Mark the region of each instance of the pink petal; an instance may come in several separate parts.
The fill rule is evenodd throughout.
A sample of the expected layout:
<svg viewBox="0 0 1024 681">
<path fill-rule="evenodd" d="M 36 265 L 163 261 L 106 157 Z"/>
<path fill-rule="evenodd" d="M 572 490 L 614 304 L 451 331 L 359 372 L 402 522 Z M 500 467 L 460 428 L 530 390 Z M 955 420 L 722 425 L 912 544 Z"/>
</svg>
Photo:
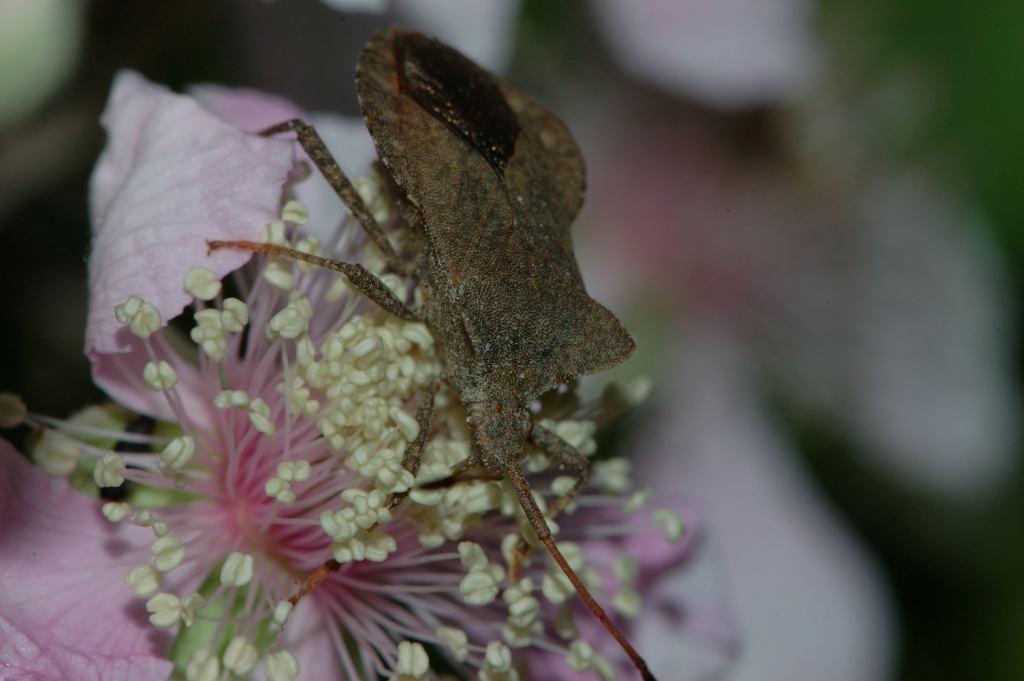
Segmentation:
<svg viewBox="0 0 1024 681">
<path fill-rule="evenodd" d="M 258 132 L 274 125 L 296 118 L 306 118 L 305 112 L 288 99 L 250 88 L 233 88 L 212 84 L 200 84 L 189 89 L 189 94 L 206 109 L 226 122 L 247 132 Z"/>
<path fill-rule="evenodd" d="M 102 121 L 109 134 L 108 144 L 97 164 L 91 183 L 91 206 L 94 240 L 89 266 L 90 299 L 86 333 L 86 351 L 93 363 L 94 380 L 115 398 L 133 408 L 153 413 L 153 401 L 139 380 L 126 380 L 108 355 L 137 352 L 138 346 L 130 332 L 114 320 L 113 308 L 134 293 L 156 306 L 165 323 L 180 313 L 190 299 L 183 289 L 184 273 L 193 266 L 206 266 L 222 277 L 248 260 L 247 253 L 225 251 L 206 256 L 206 239 L 254 239 L 277 214 L 283 186 L 294 164 L 293 144 L 287 140 L 262 138 L 244 133 L 202 108 L 195 100 L 150 83 L 135 72 L 124 71 L 117 75 Z M 156 415 L 166 415 L 157 404 Z"/>
<path fill-rule="evenodd" d="M 808 83 L 817 68 L 818 56 L 813 44 L 809 6 L 802 0 L 597 0 L 597 15 L 609 43 L 625 66 L 641 78 L 723 108 L 738 108 L 786 98 Z"/>
<path fill-rule="evenodd" d="M 0 677 L 7 681 L 139 681 L 167 679 L 173 665 L 162 656 L 168 642 L 147 623 L 143 602 L 123 583 L 123 574 L 133 563 L 146 561 L 151 533 L 143 528 L 108 523 L 99 512 L 99 503 L 71 489 L 64 480 L 55 479 L 34 468 L 6 442 L 0 441 L 0 650 Z"/>
<path fill-rule="evenodd" d="M 714 634 L 715 620 L 733 618 L 739 627 L 741 649 L 732 680 L 766 681 L 827 678 L 837 681 L 868 681 L 887 677 L 892 663 L 894 624 L 885 586 L 872 560 L 835 518 L 795 464 L 789 448 L 756 405 L 748 367 L 734 342 L 721 335 L 694 336 L 686 338 L 686 365 L 666 385 L 677 387 L 664 403 L 673 406 L 673 414 L 644 450 L 652 455 L 637 459 L 638 478 L 651 484 L 672 479 L 680 492 L 697 500 L 706 511 L 709 543 L 718 557 L 717 580 L 733 612 L 716 614 L 712 608 L 702 608 L 702 629 Z M 656 673 L 674 669 L 686 659 L 657 617 L 640 621 L 636 638 L 653 646 L 649 661 Z M 665 585 L 665 594 L 689 605 L 694 596 L 681 578 Z"/>
<path fill-rule="evenodd" d="M 372 163 L 377 157 L 372 140 L 361 117 L 349 117 L 333 114 L 311 114 L 300 109 L 287 100 L 255 90 L 208 85 L 191 88 L 190 93 L 205 107 L 226 121 L 249 131 L 258 131 L 294 118 L 299 118 L 313 125 L 344 172 L 353 180 L 368 174 Z M 324 241 L 330 239 L 348 212 L 341 200 L 301 149 L 297 147 L 298 156 L 308 163 L 312 172 L 309 177 L 295 186 L 295 196 L 310 212 L 310 220 L 302 230 Z"/>
</svg>

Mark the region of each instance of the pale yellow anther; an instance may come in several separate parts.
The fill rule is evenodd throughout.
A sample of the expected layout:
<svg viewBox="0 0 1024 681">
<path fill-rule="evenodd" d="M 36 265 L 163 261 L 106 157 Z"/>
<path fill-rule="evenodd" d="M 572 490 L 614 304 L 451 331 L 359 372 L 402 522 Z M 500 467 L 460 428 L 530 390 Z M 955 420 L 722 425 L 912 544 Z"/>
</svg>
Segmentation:
<svg viewBox="0 0 1024 681">
<path fill-rule="evenodd" d="M 135 524 L 141 527 L 150 527 L 155 522 L 155 518 L 151 510 L 145 509 L 140 509 L 132 520 Z"/>
<path fill-rule="evenodd" d="M 595 481 L 603 491 L 614 494 L 624 494 L 630 491 L 631 485 L 631 462 L 627 459 L 620 456 L 595 463 L 593 469 Z"/>
<path fill-rule="evenodd" d="M 465 541 L 458 544 L 458 549 L 460 561 L 465 568 L 471 571 L 476 571 L 485 570 L 488 565 L 488 558 L 480 545 L 474 542 Z"/>
<path fill-rule="evenodd" d="M 118 322 L 124 325 L 128 325 L 132 333 L 140 338 L 147 338 L 159 329 L 161 325 L 161 318 L 159 312 L 155 307 L 136 296 L 130 296 L 125 302 L 115 307 L 115 317 Z"/>
<path fill-rule="evenodd" d="M 159 538 L 165 536 L 169 533 L 169 527 L 165 522 L 161 521 L 157 521 L 152 524 L 152 530 L 155 536 Z"/>
<path fill-rule="evenodd" d="M 381 181 L 373 174 L 357 178 L 353 183 L 355 189 L 369 209 L 375 220 L 382 223 L 387 222 L 392 214 L 392 209 L 386 192 L 382 190 Z"/>
<path fill-rule="evenodd" d="M 581 639 L 577 639 L 571 643 L 566 654 L 566 661 L 576 672 L 584 672 L 590 670 L 593 664 L 594 652 L 590 645 L 585 641 Z"/>
<path fill-rule="evenodd" d="M 486 647 L 484 661 L 489 670 L 496 672 L 507 672 L 511 670 L 512 662 L 511 650 L 505 645 L 498 641 L 491 641 Z"/>
<path fill-rule="evenodd" d="M 194 297 L 200 300 L 208 301 L 213 299 L 220 293 L 221 287 L 221 281 L 213 271 L 204 267 L 193 267 L 188 270 L 185 275 L 184 284 L 185 290 Z"/>
<path fill-rule="evenodd" d="M 576 482 L 575 478 L 568 476 L 559 476 L 554 479 L 551 484 L 551 490 L 554 495 L 559 496 L 563 496 L 572 490 Z"/>
<path fill-rule="evenodd" d="M 292 302 L 272 317 L 266 328 L 266 337 L 270 340 L 275 340 L 280 338 L 291 339 L 296 339 L 304 335 L 307 331 L 310 318 L 303 306 Z"/>
<path fill-rule="evenodd" d="M 248 322 L 249 316 L 249 312 L 246 303 L 236 298 L 230 297 L 223 300 L 223 309 L 220 315 L 221 326 L 228 332 L 241 332 Z"/>
<path fill-rule="evenodd" d="M 234 637 L 227 647 L 222 657 L 224 667 L 240 676 L 248 675 L 255 666 L 259 658 L 259 653 L 255 646 L 244 637 L 240 635 Z"/>
<path fill-rule="evenodd" d="M 221 675 L 220 662 L 219 658 L 206 648 L 195 651 L 186 667 L 186 677 L 187 681 L 218 681 Z"/>
<path fill-rule="evenodd" d="M 265 267 L 263 271 L 263 277 L 273 286 L 278 289 L 285 291 L 289 291 L 293 289 L 295 284 L 294 276 L 289 265 L 278 261 L 271 261 Z"/>
<path fill-rule="evenodd" d="M 328 303 L 333 303 L 338 301 L 352 291 L 348 282 L 347 278 L 342 275 L 338 275 L 333 281 L 324 295 L 324 301 Z"/>
<path fill-rule="evenodd" d="M 462 501 L 466 512 L 472 514 L 479 514 L 501 506 L 501 488 L 497 483 L 481 482 L 465 485 L 465 494 Z"/>
<path fill-rule="evenodd" d="M 408 442 L 412 442 L 419 435 L 420 427 L 416 419 L 399 407 L 391 407 L 389 413 L 392 420 L 398 428 L 404 439 Z"/>
<path fill-rule="evenodd" d="M 310 476 L 311 470 L 310 463 L 306 460 L 299 459 L 291 461 L 287 461 L 279 463 L 277 469 L 277 475 L 284 480 L 289 481 L 304 481 Z"/>
<path fill-rule="evenodd" d="M 150 361 L 145 365 L 143 375 L 144 380 L 149 387 L 155 391 L 163 391 L 172 389 L 177 383 L 178 378 L 176 373 L 171 365 L 165 361 L 161 360 L 157 362 Z"/>
<path fill-rule="evenodd" d="M 497 580 L 488 571 L 477 571 L 468 573 L 460 582 L 459 589 L 465 602 L 472 605 L 484 605 L 493 601 L 498 594 L 499 588 Z"/>
<path fill-rule="evenodd" d="M 283 627 L 287 621 L 294 607 L 292 603 L 286 599 L 277 603 L 273 612 L 272 619 L 279 627 Z"/>
<path fill-rule="evenodd" d="M 218 362 L 223 359 L 227 345 L 227 338 L 221 322 L 221 315 L 216 309 L 204 309 L 193 314 L 197 325 L 190 332 L 190 337 L 212 361 Z"/>
<path fill-rule="evenodd" d="M 407 285 L 405 281 L 398 275 L 391 273 L 379 275 L 379 280 L 400 300 L 405 300 L 408 294 Z"/>
<path fill-rule="evenodd" d="M 161 463 L 168 468 L 175 471 L 181 471 L 188 465 L 195 453 L 195 440 L 190 436 L 186 435 L 182 435 L 171 440 L 162 450 L 160 454 Z"/>
<path fill-rule="evenodd" d="M 564 602 L 575 593 L 575 589 L 565 576 L 561 573 L 548 572 L 543 575 L 541 586 L 541 590 L 546 599 L 554 604 L 560 604 Z"/>
<path fill-rule="evenodd" d="M 286 237 L 286 226 L 283 220 L 275 220 L 268 224 L 261 235 L 261 240 L 265 242 L 283 246 L 291 246 Z"/>
<path fill-rule="evenodd" d="M 151 552 L 154 557 L 154 566 L 162 572 L 166 572 L 179 566 L 185 557 L 185 549 L 178 538 L 172 535 L 168 535 L 158 538 L 151 546 Z"/>
<path fill-rule="evenodd" d="M 638 616 L 642 607 L 642 600 L 638 592 L 630 588 L 624 588 L 615 594 L 612 600 L 612 605 L 616 611 L 630 618 L 634 618 Z"/>
<path fill-rule="evenodd" d="M 81 444 L 72 438 L 57 430 L 48 429 L 43 431 L 42 436 L 32 450 L 33 458 L 40 467 L 49 474 L 57 476 L 67 476 L 75 469 L 81 454 Z"/>
<path fill-rule="evenodd" d="M 402 641 L 398 647 L 398 658 L 395 670 L 397 677 L 405 681 L 409 679 L 423 679 L 429 670 L 429 658 L 422 644 L 418 642 Z"/>
<path fill-rule="evenodd" d="M 380 562 L 386 559 L 388 555 L 397 550 L 397 542 L 392 536 L 381 531 L 369 532 L 365 530 L 359 530 L 352 538 L 344 542 L 332 544 L 332 552 L 335 560 L 343 564 L 355 561 L 365 560 L 375 562 Z"/>
<path fill-rule="evenodd" d="M 423 350 L 428 350 L 433 346 L 434 340 L 426 326 L 421 323 L 415 322 L 413 323 L 407 323 L 403 324 L 401 330 L 402 336 Z"/>
<path fill-rule="evenodd" d="M 613 575 L 621 582 L 625 584 L 630 584 L 635 580 L 638 573 L 638 566 L 634 557 L 624 554 L 619 556 L 613 561 L 612 568 Z"/>
<path fill-rule="evenodd" d="M 121 485 L 124 481 L 124 476 L 126 468 L 124 459 L 118 454 L 112 451 L 107 451 L 96 464 L 93 473 L 93 478 L 98 487 L 116 487 Z"/>
<path fill-rule="evenodd" d="M 109 502 L 102 505 L 102 512 L 105 518 L 111 522 L 117 523 L 125 519 L 131 515 L 133 511 L 130 505 L 126 503 Z"/>
<path fill-rule="evenodd" d="M 265 670 L 268 681 L 292 681 L 298 678 L 300 671 L 300 666 L 296 657 L 286 650 L 282 649 L 273 649 L 268 654 L 265 663 Z"/>
<path fill-rule="evenodd" d="M 680 515 L 672 510 L 664 509 L 652 511 L 651 516 L 652 521 L 662 526 L 666 536 L 669 541 L 674 542 L 680 540 L 684 533 L 684 524 Z"/>
<path fill-rule="evenodd" d="M 195 620 L 196 611 L 205 606 L 205 599 L 199 593 L 193 592 L 180 600 L 180 606 L 181 610 L 180 615 L 182 620 L 186 627 L 191 627 Z"/>
<path fill-rule="evenodd" d="M 595 422 L 588 420 L 575 420 L 569 419 L 556 422 L 549 419 L 542 419 L 541 424 L 558 435 L 586 456 L 591 456 L 596 450 L 596 442 L 593 436 L 596 429 Z"/>
<path fill-rule="evenodd" d="M 219 409 L 236 408 L 244 408 L 249 406 L 250 400 L 248 393 L 243 390 L 223 390 L 216 395 L 213 400 L 214 406 Z"/>
<path fill-rule="evenodd" d="M 159 589 L 160 575 L 151 565 L 145 564 L 140 564 L 132 568 L 125 576 L 124 580 L 126 585 L 133 589 L 138 596 L 147 596 Z"/>
<path fill-rule="evenodd" d="M 220 580 L 223 585 L 238 587 L 244 586 L 250 582 L 254 574 L 254 561 L 252 556 L 248 554 L 237 552 L 232 552 L 225 561 L 220 572 Z"/>
<path fill-rule="evenodd" d="M 369 336 L 357 342 L 348 350 L 351 356 L 356 359 L 363 359 L 374 355 L 378 355 L 383 351 L 384 347 L 380 338 L 376 336 Z"/>
<path fill-rule="evenodd" d="M 272 436 L 276 433 L 276 427 L 270 417 L 270 410 L 265 401 L 260 398 L 251 399 L 249 406 L 249 419 L 254 428 L 265 435 Z"/>
<path fill-rule="evenodd" d="M 288 200 L 285 204 L 282 210 L 281 217 L 282 220 L 300 225 L 306 224 L 310 216 L 307 208 L 301 203 L 295 200 Z"/>
<path fill-rule="evenodd" d="M 290 487 L 290 483 L 276 476 L 267 480 L 264 489 L 266 494 L 271 497 L 276 499 L 279 503 L 286 505 L 290 505 L 296 500 L 296 496 L 294 492 Z"/>
<path fill-rule="evenodd" d="M 540 605 L 538 600 L 531 595 L 533 588 L 532 580 L 527 578 L 522 580 L 517 584 L 506 589 L 503 594 L 503 599 L 508 607 L 508 624 L 516 629 L 528 631 L 539 621 Z"/>
<path fill-rule="evenodd" d="M 462 662 L 467 658 L 469 650 L 468 643 L 468 638 L 465 632 L 459 628 L 445 626 L 435 630 L 435 634 L 441 643 L 450 651 L 453 658 L 458 662 Z"/>
<path fill-rule="evenodd" d="M 648 487 L 634 491 L 623 504 L 623 512 L 627 514 L 633 514 L 649 502 L 653 494 L 653 489 Z"/>
<path fill-rule="evenodd" d="M 146 604 L 146 609 L 150 613 L 149 620 L 153 625 L 162 628 L 168 628 L 178 623 L 181 613 L 180 602 L 177 596 L 171 593 L 164 592 L 156 595 L 149 599 Z"/>
</svg>

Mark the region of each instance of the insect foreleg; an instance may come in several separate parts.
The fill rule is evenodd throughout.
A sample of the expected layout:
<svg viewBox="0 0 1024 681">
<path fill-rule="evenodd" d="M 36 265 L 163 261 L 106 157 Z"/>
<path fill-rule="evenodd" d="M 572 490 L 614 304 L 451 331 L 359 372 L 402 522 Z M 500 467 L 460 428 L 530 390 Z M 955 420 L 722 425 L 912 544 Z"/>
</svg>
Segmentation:
<svg viewBox="0 0 1024 681">
<path fill-rule="evenodd" d="M 377 277 L 361 265 L 325 258 L 274 244 L 246 241 L 223 241 L 215 240 L 207 242 L 210 251 L 227 248 L 250 251 L 307 262 L 324 268 L 331 269 L 343 274 L 351 284 L 368 298 L 386 311 L 408 321 L 421 321 L 420 316 L 408 307 Z"/>
<path fill-rule="evenodd" d="M 261 131 L 260 135 L 269 136 L 284 132 L 295 132 L 299 143 L 327 181 L 383 254 L 390 267 L 399 273 L 408 276 L 413 274 L 414 266 L 399 257 L 378 223 L 315 129 L 300 119 L 292 119 Z"/>
</svg>

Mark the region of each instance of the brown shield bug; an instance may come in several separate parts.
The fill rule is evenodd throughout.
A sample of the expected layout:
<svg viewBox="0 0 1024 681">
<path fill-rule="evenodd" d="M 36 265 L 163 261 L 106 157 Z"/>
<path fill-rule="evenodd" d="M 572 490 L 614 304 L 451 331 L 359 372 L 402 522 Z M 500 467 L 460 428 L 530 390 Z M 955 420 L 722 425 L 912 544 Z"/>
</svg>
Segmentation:
<svg viewBox="0 0 1024 681">
<path fill-rule="evenodd" d="M 646 680 L 654 678 L 638 653 L 606 615 L 559 551 L 519 464 L 528 441 L 546 453 L 558 469 L 576 474 L 576 487 L 550 506 L 551 517 L 562 511 L 588 480 L 588 459 L 554 433 L 532 422 L 528 405 L 540 395 L 579 376 L 612 367 L 629 356 L 636 345 L 615 317 L 587 294 L 574 255 L 569 228 L 582 203 L 586 178 L 580 151 L 565 125 L 536 101 L 486 71 L 449 46 L 416 32 L 395 29 L 373 36 L 357 62 L 356 88 L 363 115 L 380 157 L 400 193 L 400 214 L 420 241 L 414 261 L 400 258 L 313 128 L 297 119 L 272 127 L 263 133 L 295 132 L 302 146 L 382 252 L 393 271 L 416 278 L 424 295 L 422 309 L 413 311 L 363 266 L 321 258 L 274 245 L 246 242 L 210 242 L 210 248 L 240 248 L 307 261 L 345 273 L 351 284 L 384 309 L 403 318 L 424 321 L 435 337 L 443 367 L 442 379 L 456 391 L 467 412 L 472 444 L 471 462 L 490 476 L 510 480 L 531 527 L 592 611 L 623 648 Z M 433 391 L 420 397 L 420 437 L 407 447 L 403 464 L 415 474 L 432 419 Z M 308 579 L 296 600 L 338 565 L 327 562 L 319 575 Z"/>
</svg>

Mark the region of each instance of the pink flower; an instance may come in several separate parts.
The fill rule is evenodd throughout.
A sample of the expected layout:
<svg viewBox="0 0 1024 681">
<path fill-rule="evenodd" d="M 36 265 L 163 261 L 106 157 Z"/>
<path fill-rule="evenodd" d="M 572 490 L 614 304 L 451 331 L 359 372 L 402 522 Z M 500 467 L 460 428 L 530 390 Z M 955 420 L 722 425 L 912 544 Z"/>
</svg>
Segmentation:
<svg viewBox="0 0 1024 681">
<path fill-rule="evenodd" d="M 153 636 L 140 605 L 124 587 L 119 566 L 145 552 L 146 529 L 128 526 L 111 528 L 90 499 L 33 467 L 6 442 L 0 440 L 0 641 L 0 678 L 13 680 L 54 681 L 73 679 L 84 681 L 163 681 L 172 669 L 165 657 L 167 639 Z"/>
<path fill-rule="evenodd" d="M 510 579 L 505 565 L 524 525 L 514 493 L 503 483 L 479 480 L 435 490 L 418 485 L 447 476 L 469 453 L 464 411 L 443 391 L 418 478 L 401 467 L 402 453 L 420 429 L 411 412 L 440 369 L 426 327 L 388 316 L 356 295 L 331 271 L 260 257 L 239 270 L 247 255 L 231 251 L 206 256 L 206 239 L 259 238 L 378 267 L 373 249 L 359 253 L 347 221 L 319 238 L 302 230 L 310 218 L 306 206 L 288 198 L 289 184 L 299 176 L 293 142 L 244 132 L 294 108 L 250 91 L 198 90 L 207 107 L 124 72 L 117 78 L 104 119 L 111 137 L 93 177 L 96 240 L 90 263 L 90 309 L 86 345 L 97 380 L 118 402 L 159 419 L 153 431 L 126 433 L 127 417 L 114 409 L 52 425 L 35 450 L 36 461 L 54 473 L 89 467 L 100 488 L 136 485 L 128 501 L 102 505 L 113 532 L 149 528 L 148 548 L 125 555 L 120 576 L 138 594 L 155 629 L 179 632 L 174 660 L 190 680 L 213 679 L 226 672 L 247 678 L 258 666 L 270 681 L 340 677 L 419 679 L 429 674 L 428 646 L 442 653 L 457 669 L 478 668 L 481 679 L 516 679 L 530 655 L 513 655 L 509 647 L 552 652 L 607 677 L 620 662 L 617 648 L 603 656 L 573 642 L 572 588 L 545 554 L 534 555 L 519 579 Z M 643 504 L 644 493 L 631 494 L 627 460 L 612 459 L 594 464 L 595 489 L 582 495 L 558 536 L 563 551 L 594 589 L 627 616 L 639 613 L 643 581 L 679 566 L 686 546 L 678 510 L 660 507 L 649 516 L 664 532 L 642 535 L 646 560 L 624 559 L 635 523 L 625 517 Z M 592 421 L 571 417 L 546 423 L 588 454 L 594 450 Z M 392 210 L 381 185 L 368 178 L 356 182 L 371 207 L 385 221 Z M 289 598 L 330 557 L 337 567 L 294 608 Z M 407 283 L 390 273 L 380 275 L 401 299 L 409 295 Z M 188 339 L 167 322 L 187 308 Z M 536 491 L 549 500 L 567 481 L 556 478 Z M 530 457 L 530 471 L 541 473 L 549 462 L 538 453 Z M 409 499 L 392 511 L 390 495 L 409 492 Z M 132 452 L 110 450 L 115 442 L 133 442 Z M 663 541 L 683 546 L 664 559 Z"/>
</svg>

